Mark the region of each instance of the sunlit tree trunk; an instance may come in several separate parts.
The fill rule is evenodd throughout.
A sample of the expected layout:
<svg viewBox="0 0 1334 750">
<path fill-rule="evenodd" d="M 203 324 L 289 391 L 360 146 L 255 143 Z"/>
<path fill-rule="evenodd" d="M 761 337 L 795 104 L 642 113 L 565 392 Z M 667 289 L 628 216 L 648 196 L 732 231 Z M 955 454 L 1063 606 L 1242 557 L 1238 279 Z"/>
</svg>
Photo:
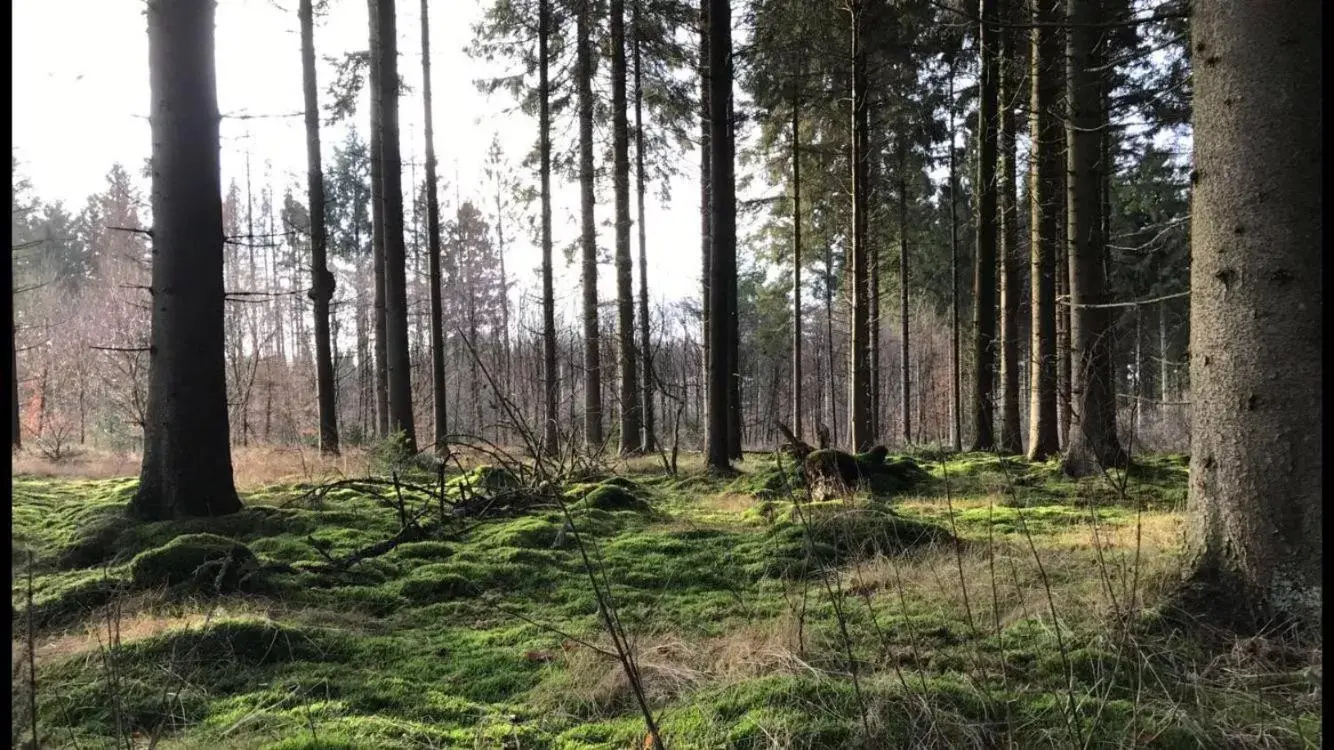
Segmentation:
<svg viewBox="0 0 1334 750">
<path fill-rule="evenodd" d="M 1307 635 L 1320 639 L 1322 578 L 1322 196 L 1321 5 L 1317 3 L 1245 3 L 1198 0 L 1193 5 L 1191 42 L 1194 54 L 1194 187 L 1192 203 L 1190 369 L 1192 424 L 1187 562 L 1201 595 L 1197 603 L 1219 624 L 1262 626 L 1285 619 L 1307 627 Z"/>
<path fill-rule="evenodd" d="M 1060 123 L 1054 111 L 1059 90 L 1061 48 L 1057 29 L 1056 0 L 1034 0 L 1032 43 L 1030 124 L 1032 156 L 1030 197 L 1031 311 L 1029 429 L 1028 457 L 1033 460 L 1044 460 L 1058 451 L 1057 418 L 1057 369 L 1055 292 L 1056 282 L 1057 231 L 1060 220 L 1059 190 L 1061 183 Z"/>
</svg>

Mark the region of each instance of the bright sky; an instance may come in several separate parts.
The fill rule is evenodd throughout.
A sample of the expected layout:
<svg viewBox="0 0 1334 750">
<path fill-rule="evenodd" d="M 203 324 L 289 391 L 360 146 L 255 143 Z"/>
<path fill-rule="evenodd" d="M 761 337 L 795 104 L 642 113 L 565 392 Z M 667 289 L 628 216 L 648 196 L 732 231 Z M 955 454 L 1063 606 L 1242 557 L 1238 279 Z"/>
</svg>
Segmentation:
<svg viewBox="0 0 1334 750">
<path fill-rule="evenodd" d="M 63 201 L 76 213 L 88 195 L 103 190 L 110 165 L 120 161 L 135 177 L 150 150 L 146 23 L 143 0 L 18 0 L 12 5 L 14 34 L 13 141 L 20 166 L 43 199 Z M 253 183 L 262 184 L 265 162 L 270 162 L 277 195 L 291 184 L 304 194 L 305 156 L 296 0 L 220 0 L 217 15 L 217 62 L 220 110 L 223 114 L 221 154 L 223 183 L 243 181 L 246 152 L 251 154 Z M 432 4 L 431 39 L 436 151 L 447 187 L 442 214 L 453 215 L 455 168 L 463 199 L 479 201 L 488 211 L 494 204 L 481 170 L 494 133 L 515 168 L 536 138 L 536 120 L 508 110 L 512 104 L 503 93 L 490 98 L 478 92 L 472 81 L 487 74 L 487 67 L 464 54 L 483 0 Z M 698 184 L 694 176 L 695 154 L 684 154 L 686 176 L 672 183 L 672 203 L 660 207 L 652 187 L 647 194 L 648 260 L 652 297 L 672 299 L 695 295 L 698 288 Z M 399 71 L 412 92 L 400 101 L 404 160 L 417 160 L 417 180 L 424 178 L 419 2 L 398 0 Z M 317 20 L 315 39 L 321 97 L 332 77 L 332 68 L 323 59 L 367 47 L 365 0 L 331 0 L 328 16 Z M 533 290 L 538 282 L 539 251 L 517 226 L 507 229 L 507 266 L 521 292 Z M 576 187 L 555 182 L 554 241 L 558 249 L 578 235 Z M 557 250 L 557 292 L 573 314 L 578 266 L 566 267 Z M 321 129 L 325 160 L 346 133 L 341 126 Z M 598 292 L 604 300 L 615 295 L 612 267 L 602 266 Z M 610 226 L 599 227 L 599 244 L 607 248 L 614 242 Z M 610 203 L 597 207 L 600 226 L 612 216 Z M 358 131 L 366 135 L 366 108 L 358 113 Z M 259 119 L 228 119 L 239 114 L 280 116 Z"/>
</svg>

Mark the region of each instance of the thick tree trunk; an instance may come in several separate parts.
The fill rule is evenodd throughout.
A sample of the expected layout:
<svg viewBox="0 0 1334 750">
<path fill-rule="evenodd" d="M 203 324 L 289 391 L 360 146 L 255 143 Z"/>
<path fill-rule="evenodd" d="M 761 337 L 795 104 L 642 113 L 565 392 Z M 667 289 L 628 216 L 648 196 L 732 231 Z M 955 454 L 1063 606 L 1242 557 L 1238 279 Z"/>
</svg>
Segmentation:
<svg viewBox="0 0 1334 750">
<path fill-rule="evenodd" d="M 1021 262 L 1017 207 L 1016 132 L 1015 110 L 1021 85 L 1017 45 L 1017 31 L 1007 27 L 1001 31 L 1001 60 L 999 110 L 1000 206 L 1001 244 L 999 268 L 1000 272 L 1001 360 L 1000 366 L 1001 394 L 1000 434 L 997 447 L 1000 452 L 1009 455 L 1022 454 L 1019 395 L 1019 322 L 1021 291 Z M 1022 22 L 1019 0 L 1002 0 L 1001 17 L 1008 23 Z"/>
<path fill-rule="evenodd" d="M 793 243 L 793 339 L 792 364 L 793 431 L 796 437 L 801 440 L 803 433 L 802 333 L 802 263 L 801 222 L 800 122 L 801 104 L 799 84 L 794 83 L 792 103 L 791 135 L 792 159 Z"/>
<path fill-rule="evenodd" d="M 300 0 L 299 9 L 302 47 L 301 51 L 308 168 L 308 184 L 311 242 L 311 263 L 312 285 L 307 294 L 313 303 L 317 386 L 321 451 L 328 454 L 339 454 L 339 443 L 336 409 L 334 372 L 329 325 L 330 305 L 335 289 L 335 279 L 327 267 L 324 184 L 321 161 L 317 88 L 313 35 L 313 13 L 312 0 Z"/>
<path fill-rule="evenodd" d="M 851 125 L 852 136 L 851 148 L 853 229 L 851 252 L 851 299 L 853 318 L 850 341 L 851 357 L 849 385 L 849 443 L 852 450 L 860 451 L 868 450 L 874 442 L 871 417 L 870 326 L 869 273 L 870 253 L 867 244 L 867 190 L 868 130 L 865 114 L 868 85 L 866 68 L 867 62 L 863 32 L 864 0 L 853 0 L 850 41 L 852 66 Z"/>
<path fill-rule="evenodd" d="M 620 454 L 626 454 L 638 451 L 642 441 L 641 407 L 635 345 L 633 276 L 630 231 L 632 221 L 630 215 L 629 134 L 627 110 L 627 71 L 624 0 L 610 0 L 612 104 L 613 176 L 615 215 L 615 262 L 617 286 L 617 318 L 616 329 L 619 370 Z"/>
<path fill-rule="evenodd" d="M 379 25 L 378 0 L 368 0 L 370 53 L 368 84 L 370 96 L 370 121 L 368 149 L 370 158 L 373 279 L 374 343 L 374 372 L 376 435 L 382 438 L 389 434 L 388 376 L 387 361 L 387 321 L 385 301 L 385 224 L 383 202 L 384 181 L 383 164 L 379 136 L 381 129 L 382 106 L 379 43 Z"/>
<path fill-rule="evenodd" d="M 399 81 L 397 69 L 397 45 L 395 0 L 378 0 L 379 22 L 378 47 L 375 51 L 379 58 L 381 112 L 379 137 L 382 165 L 382 196 L 385 240 L 384 247 L 386 334 L 386 352 L 390 429 L 391 435 L 402 433 L 404 450 L 410 454 L 417 452 L 412 401 L 407 316 L 406 277 L 399 130 Z"/>
<path fill-rule="evenodd" d="M 543 446 L 549 456 L 559 455 L 557 409 L 560 395 L 557 367 L 557 337 L 555 319 L 551 193 L 551 134 L 549 69 L 550 65 L 549 41 L 552 34 L 551 0 L 539 0 L 539 144 L 541 199 L 542 285 L 544 400 Z"/>
<path fill-rule="evenodd" d="M 975 373 L 972 406 L 974 433 L 971 449 L 975 451 L 990 451 L 996 448 L 994 425 L 994 391 L 996 352 L 996 322 L 997 194 L 996 185 L 998 72 L 999 55 L 996 0 L 982 0 L 979 50 L 981 70 L 978 116 L 978 168 L 976 184 L 976 246 L 974 270 L 974 289 L 973 342 Z"/>
<path fill-rule="evenodd" d="M 1106 252 L 1102 211 L 1102 140 L 1098 126 L 1103 125 L 1100 57 L 1096 50 L 1099 34 L 1092 26 L 1100 20 L 1098 0 L 1067 0 L 1067 18 L 1071 24 L 1067 46 L 1067 171 L 1069 178 L 1067 197 L 1067 230 L 1071 323 L 1071 429 L 1063 459 L 1063 470 L 1071 476 L 1092 476 L 1107 468 L 1124 466 L 1127 458 L 1117 438 L 1115 381 L 1112 365 L 1113 318 L 1109 309 L 1089 306 L 1108 303 L 1104 260 Z"/>
<path fill-rule="evenodd" d="M 234 486 L 230 453 L 225 358 L 222 200 L 220 190 L 219 123 L 214 53 L 215 4 L 151 0 L 147 5 L 151 104 L 153 246 L 151 339 L 145 442 L 139 486 L 128 510 L 139 518 L 151 520 L 230 514 L 242 508 Z"/>
<path fill-rule="evenodd" d="M 579 132 L 579 152 L 581 207 L 581 278 L 583 302 L 584 386 L 584 438 L 587 451 L 599 451 L 602 445 L 602 387 L 600 365 L 597 276 L 597 256 L 595 215 L 592 71 L 591 0 L 580 0 L 576 16 L 576 68 Z"/>
<path fill-rule="evenodd" d="M 447 402 L 445 360 L 445 343 L 443 319 L 441 259 L 442 251 L 437 176 L 437 163 L 434 145 L 432 82 L 430 67 L 430 30 L 427 0 L 421 0 L 422 67 L 423 73 L 424 129 L 426 156 L 426 175 L 427 225 L 429 256 L 429 284 L 433 411 L 434 421 L 433 439 L 435 450 L 442 454 L 447 453 Z"/>
<path fill-rule="evenodd" d="M 711 0 L 700 0 L 699 70 L 701 107 L 700 114 L 700 141 L 701 145 L 700 178 L 701 244 L 701 274 L 702 300 L 701 331 L 702 355 L 701 382 L 705 383 L 705 392 L 711 376 L 709 370 L 711 359 L 712 296 L 710 290 L 711 281 L 712 205 L 711 201 L 712 153 L 710 121 L 711 115 L 710 77 L 709 5 Z M 706 446 L 708 441 L 708 425 L 712 424 L 707 415 L 707 398 L 701 416 L 701 423 L 705 425 L 704 434 Z"/>
<path fill-rule="evenodd" d="M 710 173 L 710 200 L 712 239 L 710 244 L 709 285 L 710 308 L 713 313 L 708 326 L 709 339 L 708 428 L 706 443 L 707 466 L 714 471 L 729 471 L 735 415 L 733 376 L 737 364 L 732 358 L 732 340 L 736 326 L 733 303 L 736 293 L 735 196 L 734 168 L 731 144 L 729 114 L 732 84 L 731 13 L 729 0 L 709 0 L 708 15 Z"/>
<path fill-rule="evenodd" d="M 1030 128 L 1032 146 L 1030 200 L 1031 311 L 1029 428 L 1028 457 L 1033 460 L 1044 460 L 1059 450 L 1057 427 L 1057 370 L 1055 289 L 1056 281 L 1057 232 L 1060 219 L 1058 196 L 1062 167 L 1059 145 L 1060 124 L 1053 109 L 1059 92 L 1060 69 L 1058 63 L 1061 55 L 1058 33 L 1055 29 L 1057 0 L 1037 0 L 1033 14 L 1032 42 Z"/>
<path fill-rule="evenodd" d="M 635 134 L 639 265 L 640 277 L 638 320 L 639 330 L 639 351 L 642 380 L 640 396 L 642 407 L 642 435 L 639 448 L 646 453 L 657 450 L 654 399 L 654 375 L 650 334 L 645 203 L 645 195 L 647 179 L 644 163 L 644 136 L 641 39 L 641 0 L 634 0 L 632 25 L 633 31 Z"/>
<path fill-rule="evenodd" d="M 1193 5 L 1192 44 L 1195 54 L 1193 199 L 1192 203 L 1190 376 L 1193 414 L 1187 547 L 1195 583 L 1204 585 L 1201 603 L 1216 615 L 1231 607 L 1240 624 L 1261 624 L 1269 618 L 1293 619 L 1319 638 L 1322 577 L 1322 228 L 1321 5 L 1317 3 L 1241 3 L 1200 0 Z"/>
</svg>

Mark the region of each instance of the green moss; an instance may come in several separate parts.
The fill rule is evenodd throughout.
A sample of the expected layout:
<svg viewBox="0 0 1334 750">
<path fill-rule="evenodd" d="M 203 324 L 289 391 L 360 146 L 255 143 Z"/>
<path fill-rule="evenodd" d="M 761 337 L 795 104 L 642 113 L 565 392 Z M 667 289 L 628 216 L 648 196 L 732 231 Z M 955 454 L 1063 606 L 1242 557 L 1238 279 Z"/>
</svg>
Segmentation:
<svg viewBox="0 0 1334 750">
<path fill-rule="evenodd" d="M 225 590 L 236 587 L 257 565 L 257 559 L 250 549 L 237 541 L 213 534 L 202 533 L 179 536 L 160 547 L 140 553 L 130 563 L 131 580 L 136 587 L 145 588 L 191 583 L 206 586 L 216 579 L 222 581 Z"/>
<path fill-rule="evenodd" d="M 648 503 L 636 496 L 631 490 L 617 484 L 605 483 L 587 493 L 580 503 L 578 507 L 611 511 L 620 511 L 625 510 L 645 512 L 651 509 Z"/>
</svg>

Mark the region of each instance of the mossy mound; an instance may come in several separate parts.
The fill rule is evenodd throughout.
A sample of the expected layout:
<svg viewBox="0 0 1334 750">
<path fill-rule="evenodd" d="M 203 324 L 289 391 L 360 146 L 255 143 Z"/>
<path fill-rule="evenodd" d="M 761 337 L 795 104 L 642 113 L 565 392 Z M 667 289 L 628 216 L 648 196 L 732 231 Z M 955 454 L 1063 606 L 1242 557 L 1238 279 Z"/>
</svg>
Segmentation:
<svg viewBox="0 0 1334 750">
<path fill-rule="evenodd" d="M 184 534 L 162 546 L 140 553 L 130 563 L 131 579 L 135 587 L 146 588 L 189 584 L 226 591 L 237 589 L 258 568 L 258 559 L 246 545 L 231 539 L 213 534 Z"/>
<path fill-rule="evenodd" d="M 129 587 L 123 578 L 100 571 L 72 571 L 41 577 L 34 588 L 32 618 L 34 627 L 40 629 L 70 626 L 89 617 L 94 610 L 109 603 Z M 26 589 L 14 586 L 15 627 L 26 627 L 25 601 Z"/>
<path fill-rule="evenodd" d="M 832 484 L 838 489 L 864 486 L 876 495 L 887 495 L 905 492 L 932 480 L 931 474 L 921 468 L 912 458 L 904 456 L 891 457 L 884 446 L 878 446 L 864 453 L 852 454 L 836 450 L 825 449 L 812 451 L 803 462 L 803 473 L 807 480 L 814 484 Z"/>
<path fill-rule="evenodd" d="M 103 515 L 82 529 L 56 558 L 58 567 L 68 569 L 124 562 L 145 551 L 159 548 L 184 535 L 204 534 L 225 537 L 245 543 L 264 538 L 307 533 L 317 527 L 319 519 L 311 512 L 263 506 L 252 506 L 235 513 L 222 516 L 144 523 L 137 521 L 122 511 Z"/>
<path fill-rule="evenodd" d="M 618 484 L 604 483 L 590 490 L 577 505 L 582 509 L 597 509 L 607 511 L 628 511 L 647 512 L 651 509 L 648 503 L 636 495 L 630 490 Z"/>
<path fill-rule="evenodd" d="M 836 501 L 807 504 L 784 512 L 764 536 L 747 555 L 756 561 L 748 566 L 756 573 L 773 577 L 800 577 L 826 565 L 834 565 L 878 554 L 893 555 L 924 546 L 951 542 L 954 538 L 944 527 L 898 515 L 887 509 L 871 506 L 852 506 Z"/>
</svg>

